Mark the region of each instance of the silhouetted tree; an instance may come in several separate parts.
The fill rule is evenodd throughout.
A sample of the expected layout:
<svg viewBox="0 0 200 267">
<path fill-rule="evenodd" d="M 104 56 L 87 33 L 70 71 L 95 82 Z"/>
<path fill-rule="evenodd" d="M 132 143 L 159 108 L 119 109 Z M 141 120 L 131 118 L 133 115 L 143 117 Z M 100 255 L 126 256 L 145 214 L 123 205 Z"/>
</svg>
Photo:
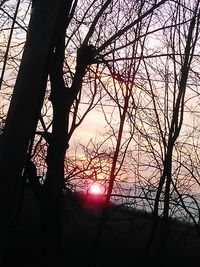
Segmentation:
<svg viewBox="0 0 200 267">
<path fill-rule="evenodd" d="M 54 48 L 54 38 L 56 27 L 60 13 L 66 1 L 36 1 L 30 22 L 24 52 L 10 105 L 4 129 L 3 137 L 0 154 L 0 167 L 1 177 L 0 181 L 1 199 L 0 209 L 1 217 L 0 221 L 1 235 L 0 254 L 1 260 L 6 238 L 10 225 L 13 220 L 19 206 L 19 201 L 23 183 L 22 178 L 22 174 L 30 141 L 35 132 L 44 98 L 46 88 L 48 73 L 49 58 Z M 69 11 L 71 4 L 71 0 L 68 4 Z"/>
<path fill-rule="evenodd" d="M 41 206 L 46 264 L 61 261 L 63 226 L 62 222 L 63 211 L 62 192 L 65 185 L 65 166 L 66 154 L 71 136 L 87 115 L 98 103 L 104 116 L 108 131 L 103 143 L 109 147 L 109 153 L 105 154 L 105 150 L 102 144 L 88 158 L 86 168 L 80 171 L 95 173 L 101 169 L 95 161 L 100 151 L 109 163 L 107 167 L 107 201 L 109 201 L 117 178 L 123 176 L 124 165 L 133 167 L 127 173 L 133 170 L 135 183 L 154 189 L 155 204 L 149 203 L 154 211 L 155 225 L 160 211 L 159 202 L 164 203 L 163 212 L 163 220 L 167 222 L 169 215 L 171 193 L 175 191 L 180 197 L 178 188 L 172 178 L 173 156 L 178 150 L 177 141 L 182 127 L 187 83 L 198 35 L 199 13 L 197 3 L 196 10 L 185 3 L 177 3 L 165 0 L 159 1 L 135 1 L 134 6 L 132 1 L 75 1 L 58 0 L 60 1 L 34 1 L 28 29 L 23 26 L 22 20 L 15 21 L 19 28 L 28 33 L 20 66 L 18 59 L 13 64 L 18 74 L 3 133 L 0 156 L 1 224 L 1 251 L 3 251 L 6 235 L 18 209 L 23 183 L 22 173 L 26 165 L 38 151 L 42 153 L 46 175 L 40 200 Z M 7 79 L 2 73 L 3 100 L 6 100 Z M 171 42 L 162 44 L 166 38 L 168 29 L 171 37 Z M 169 85 L 170 75 L 174 78 L 173 89 Z M 165 84 L 164 93 L 160 93 L 160 83 Z M 141 167 L 148 169 L 149 173 L 144 175 Z M 14 19 L 5 9 L 3 14 Z M 155 73 L 163 80 L 155 81 Z M 82 112 L 83 101 L 88 105 Z M 7 1 L 1 1 L 0 8 L 5 5 Z M 162 36 L 159 41 L 154 43 L 158 35 Z M 84 147 L 87 154 L 90 148 Z M 180 10 L 185 11 L 179 17 Z M 182 165 L 188 165 L 180 160 Z M 189 19 L 185 14 L 190 14 Z M 5 62 L 10 62 L 8 57 Z"/>
</svg>

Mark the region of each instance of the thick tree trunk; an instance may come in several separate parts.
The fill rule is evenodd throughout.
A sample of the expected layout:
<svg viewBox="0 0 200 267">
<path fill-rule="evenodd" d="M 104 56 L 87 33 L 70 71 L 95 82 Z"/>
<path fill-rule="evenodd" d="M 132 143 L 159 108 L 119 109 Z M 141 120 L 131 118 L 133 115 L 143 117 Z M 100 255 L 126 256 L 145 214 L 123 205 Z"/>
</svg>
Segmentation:
<svg viewBox="0 0 200 267">
<path fill-rule="evenodd" d="M 19 71 L 9 109 L 3 136 L 1 141 L 0 158 L 0 232 L 0 261 L 2 258 L 4 245 L 10 224 L 14 218 L 18 208 L 20 195 L 23 183 L 21 176 L 25 161 L 28 147 L 31 138 L 36 128 L 45 93 L 48 71 L 48 60 L 49 54 L 52 48 L 52 41 L 61 5 L 64 0 L 44 0 L 42 1 L 36 1 L 30 24 L 25 47 Z"/>
</svg>

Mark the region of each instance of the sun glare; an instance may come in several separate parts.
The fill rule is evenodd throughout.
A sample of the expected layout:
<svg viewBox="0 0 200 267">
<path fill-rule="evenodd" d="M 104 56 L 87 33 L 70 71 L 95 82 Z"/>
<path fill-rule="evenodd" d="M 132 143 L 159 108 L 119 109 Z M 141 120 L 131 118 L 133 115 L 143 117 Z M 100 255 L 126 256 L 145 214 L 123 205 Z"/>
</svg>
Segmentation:
<svg viewBox="0 0 200 267">
<path fill-rule="evenodd" d="M 102 192 L 101 187 L 97 184 L 92 184 L 89 189 L 89 193 L 94 194 L 101 194 Z"/>
</svg>

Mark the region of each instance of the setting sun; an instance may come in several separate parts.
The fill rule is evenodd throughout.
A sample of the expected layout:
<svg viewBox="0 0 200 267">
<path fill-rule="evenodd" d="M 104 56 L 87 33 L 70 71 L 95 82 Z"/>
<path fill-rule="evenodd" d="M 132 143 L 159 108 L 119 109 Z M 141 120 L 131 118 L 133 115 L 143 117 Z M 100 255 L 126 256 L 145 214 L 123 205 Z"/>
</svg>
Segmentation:
<svg viewBox="0 0 200 267">
<path fill-rule="evenodd" d="M 93 184 L 89 187 L 88 192 L 91 194 L 102 194 L 102 190 L 100 186 L 101 185 L 96 184 Z"/>
</svg>

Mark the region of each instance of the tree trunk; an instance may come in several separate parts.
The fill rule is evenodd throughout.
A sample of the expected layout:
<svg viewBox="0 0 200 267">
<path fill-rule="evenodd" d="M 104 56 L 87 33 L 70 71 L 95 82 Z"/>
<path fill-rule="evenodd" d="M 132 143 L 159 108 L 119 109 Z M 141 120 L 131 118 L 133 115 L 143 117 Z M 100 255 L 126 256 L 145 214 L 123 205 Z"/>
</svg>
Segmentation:
<svg viewBox="0 0 200 267">
<path fill-rule="evenodd" d="M 62 193 L 64 185 L 64 162 L 66 150 L 68 146 L 68 142 L 67 138 L 68 134 L 68 126 L 69 110 L 68 106 L 69 96 L 69 88 L 65 87 L 63 76 L 63 67 L 65 48 L 65 40 L 66 26 L 68 23 L 67 19 L 71 7 L 72 1 L 64 1 L 60 13 L 54 38 L 54 47 L 50 58 L 51 58 L 49 71 L 51 84 L 51 91 L 50 98 L 53 108 L 52 132 L 50 136 L 46 160 L 47 164 L 47 174 L 45 182 L 43 186 L 43 190 L 41 198 L 42 233 L 44 252 L 44 260 L 45 266 L 59 266 L 62 264 L 63 250 L 63 238 L 64 234 L 63 217 L 64 215 Z"/>
<path fill-rule="evenodd" d="M 36 1 L 29 26 L 26 43 L 20 67 L 18 75 L 12 97 L 1 142 L 0 159 L 0 215 L 0 261 L 2 258 L 6 238 L 11 222 L 12 222 L 19 207 L 19 201 L 23 183 L 21 174 L 22 174 L 28 148 L 30 140 L 36 128 L 45 93 L 48 71 L 48 60 L 49 54 L 52 48 L 52 41 L 62 1 L 63 0 L 44 0 L 42 1 Z"/>
</svg>

